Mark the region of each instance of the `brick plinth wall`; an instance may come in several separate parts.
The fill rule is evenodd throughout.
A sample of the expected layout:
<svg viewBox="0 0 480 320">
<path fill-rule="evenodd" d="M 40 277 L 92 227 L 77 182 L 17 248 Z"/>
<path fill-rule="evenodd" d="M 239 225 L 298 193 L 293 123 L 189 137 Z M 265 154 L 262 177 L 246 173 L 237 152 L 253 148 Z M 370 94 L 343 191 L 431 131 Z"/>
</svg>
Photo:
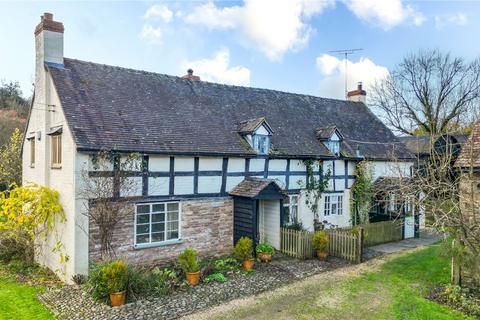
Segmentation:
<svg viewBox="0 0 480 320">
<path fill-rule="evenodd" d="M 138 249 L 134 248 L 134 205 L 132 205 L 132 214 L 116 226 L 113 244 L 117 257 L 124 259 L 127 263 L 138 265 L 158 265 L 167 264 L 174 261 L 180 252 L 189 247 L 195 248 L 201 257 L 220 255 L 230 253 L 233 246 L 233 199 L 220 199 L 216 200 L 195 200 L 181 201 L 181 237 L 182 243 L 149 248 Z M 89 262 L 92 263 L 100 259 L 100 247 L 97 227 L 90 223 Z"/>
</svg>

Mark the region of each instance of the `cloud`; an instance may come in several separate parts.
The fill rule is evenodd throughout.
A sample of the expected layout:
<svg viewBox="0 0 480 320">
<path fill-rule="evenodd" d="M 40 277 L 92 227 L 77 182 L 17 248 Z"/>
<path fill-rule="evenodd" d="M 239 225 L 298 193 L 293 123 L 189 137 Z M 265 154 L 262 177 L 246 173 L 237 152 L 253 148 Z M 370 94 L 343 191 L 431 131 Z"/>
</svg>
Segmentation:
<svg viewBox="0 0 480 320">
<path fill-rule="evenodd" d="M 316 58 L 316 65 L 319 71 L 324 77 L 320 82 L 320 96 L 342 99 L 344 99 L 345 95 L 345 59 L 341 60 L 334 56 L 324 54 Z M 384 78 L 390 74 L 387 68 L 383 66 L 375 64 L 372 60 L 363 57 L 357 62 L 353 62 L 347 59 L 347 82 L 348 90 L 354 90 L 356 87 L 358 82 L 362 82 L 367 93 L 368 94 L 369 87 L 374 84 L 376 80 Z"/>
<path fill-rule="evenodd" d="M 426 19 L 422 12 L 417 11 L 410 5 L 403 4 L 401 0 L 345 0 L 345 3 L 348 9 L 354 13 L 357 17 L 366 22 L 378 25 L 385 30 L 389 30 L 394 27 L 408 21 L 412 23 L 416 26 L 421 26 Z"/>
<path fill-rule="evenodd" d="M 140 34 L 140 38 L 145 40 L 150 43 L 161 43 L 162 37 L 162 32 L 160 27 L 153 27 L 153 26 L 149 24 L 145 24 Z"/>
<path fill-rule="evenodd" d="M 454 14 L 440 15 L 435 16 L 435 25 L 437 29 L 441 29 L 449 25 L 463 26 L 467 24 L 468 22 L 468 18 L 466 14 L 464 13 L 459 12 Z"/>
<path fill-rule="evenodd" d="M 155 4 L 148 9 L 144 15 L 144 19 L 153 19 L 158 18 L 167 23 L 171 22 L 173 17 L 173 13 L 166 5 L 156 4 Z"/>
<path fill-rule="evenodd" d="M 220 8 L 212 2 L 208 2 L 193 9 L 191 13 L 185 16 L 185 20 L 188 24 L 205 26 L 209 29 L 236 30 L 247 45 L 257 48 L 271 60 L 280 60 L 287 51 L 296 51 L 304 47 L 308 42 L 314 30 L 308 23 L 309 18 L 322 12 L 328 7 L 334 5 L 334 0 L 317 1 L 305 0 L 264 0 L 260 1 L 252 0 L 246 0 L 243 6 L 235 6 Z"/>
<path fill-rule="evenodd" d="M 182 63 L 182 70 L 193 69 L 196 75 L 200 76 L 202 80 L 204 80 L 219 83 L 237 85 L 246 86 L 250 86 L 250 71 L 248 68 L 241 66 L 230 66 L 230 52 L 226 47 L 216 52 L 212 59 L 204 59 L 193 61 L 186 61 Z"/>
</svg>

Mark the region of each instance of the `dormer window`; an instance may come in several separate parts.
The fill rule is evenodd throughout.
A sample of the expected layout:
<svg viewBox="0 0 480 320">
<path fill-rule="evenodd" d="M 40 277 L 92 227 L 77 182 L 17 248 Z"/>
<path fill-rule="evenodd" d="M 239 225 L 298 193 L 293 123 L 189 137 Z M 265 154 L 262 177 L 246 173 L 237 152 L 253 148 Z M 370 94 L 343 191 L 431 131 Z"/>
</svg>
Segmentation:
<svg viewBox="0 0 480 320">
<path fill-rule="evenodd" d="M 263 155 L 268 154 L 271 147 L 271 138 L 273 131 L 266 121 L 264 117 L 245 121 L 240 123 L 238 131 L 243 137 L 257 153 Z"/>
<path fill-rule="evenodd" d="M 253 135 L 253 148 L 260 154 L 268 154 L 270 147 L 270 136 L 266 135 L 257 134 Z"/>
<path fill-rule="evenodd" d="M 339 131 L 334 125 L 330 127 L 324 127 L 316 129 L 316 136 L 334 156 L 340 156 L 341 152 L 341 142 L 343 138 Z"/>
</svg>

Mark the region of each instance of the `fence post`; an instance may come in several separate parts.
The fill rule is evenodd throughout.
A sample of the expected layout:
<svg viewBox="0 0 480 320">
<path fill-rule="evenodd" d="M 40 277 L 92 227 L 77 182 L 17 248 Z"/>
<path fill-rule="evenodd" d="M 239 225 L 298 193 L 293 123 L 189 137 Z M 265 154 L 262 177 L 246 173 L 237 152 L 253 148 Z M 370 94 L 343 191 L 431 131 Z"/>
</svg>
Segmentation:
<svg viewBox="0 0 480 320">
<path fill-rule="evenodd" d="M 361 263 L 363 259 L 363 251 L 364 233 L 364 229 L 363 227 L 359 227 L 358 229 L 357 240 L 357 248 L 356 252 L 357 254 L 356 261 L 357 263 Z"/>
</svg>

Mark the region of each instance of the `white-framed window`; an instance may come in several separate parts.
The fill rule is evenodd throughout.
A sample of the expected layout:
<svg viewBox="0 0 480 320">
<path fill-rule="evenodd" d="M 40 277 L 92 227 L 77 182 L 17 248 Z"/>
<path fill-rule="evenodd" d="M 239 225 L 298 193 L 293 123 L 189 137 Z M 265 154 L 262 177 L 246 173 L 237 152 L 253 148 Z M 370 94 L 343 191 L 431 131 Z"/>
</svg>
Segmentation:
<svg viewBox="0 0 480 320">
<path fill-rule="evenodd" d="M 253 146 L 256 152 L 260 154 L 268 154 L 270 147 L 270 136 L 266 135 L 255 134 L 254 136 L 253 134 Z"/>
<path fill-rule="evenodd" d="M 328 149 L 335 155 L 340 155 L 340 141 L 332 140 L 328 140 L 326 143 Z"/>
<path fill-rule="evenodd" d="M 286 224 L 290 224 L 295 222 L 299 220 L 298 216 L 299 194 L 292 194 L 285 198 L 284 203 L 283 201 L 284 217 L 284 223 Z"/>
<path fill-rule="evenodd" d="M 180 224 L 181 208 L 179 202 L 160 202 L 156 203 L 145 203 L 137 204 L 135 210 L 135 221 L 134 225 L 135 231 L 135 245 L 138 246 L 165 242 L 180 239 Z"/>
<path fill-rule="evenodd" d="M 327 195 L 325 196 L 324 207 L 324 216 L 337 215 L 342 215 L 343 213 L 343 195 L 339 195 L 331 194 L 332 195 Z"/>
</svg>

